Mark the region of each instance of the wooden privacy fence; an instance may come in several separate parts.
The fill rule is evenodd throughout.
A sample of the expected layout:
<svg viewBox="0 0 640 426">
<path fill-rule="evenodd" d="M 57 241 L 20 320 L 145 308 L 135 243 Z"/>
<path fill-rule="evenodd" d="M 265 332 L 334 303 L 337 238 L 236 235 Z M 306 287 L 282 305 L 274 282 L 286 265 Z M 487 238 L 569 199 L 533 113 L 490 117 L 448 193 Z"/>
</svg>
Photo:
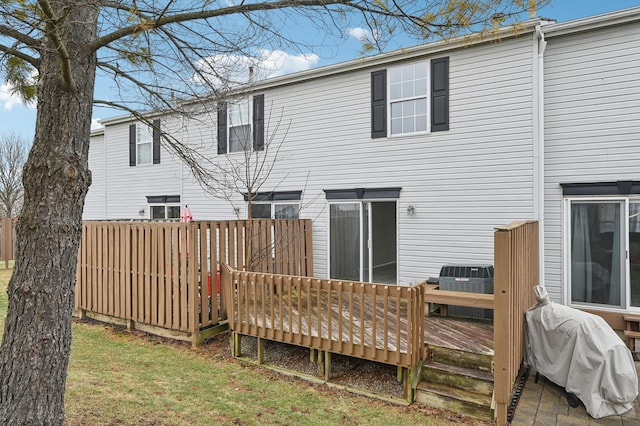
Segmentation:
<svg viewBox="0 0 640 426">
<path fill-rule="evenodd" d="M 539 226 L 537 220 L 513 223 L 496 229 L 494 236 L 494 264 L 495 270 L 494 283 L 494 394 L 496 405 L 496 417 L 498 425 L 507 425 L 507 413 L 511 400 L 514 386 L 524 359 L 525 351 L 524 341 L 525 313 L 535 302 L 533 287 L 539 284 Z"/>
<path fill-rule="evenodd" d="M 4 261 L 5 268 L 9 268 L 9 261 L 15 259 L 15 226 L 18 218 L 2 218 L 0 221 L 0 261 Z"/>
<path fill-rule="evenodd" d="M 88 314 L 106 321 L 115 320 L 153 333 L 191 340 L 195 345 L 217 326 L 227 321 L 226 309 L 219 284 L 219 264 L 232 264 L 235 268 L 301 275 L 311 274 L 312 269 L 311 220 L 266 220 L 246 221 L 212 221 L 183 223 L 129 222 L 85 222 L 78 260 L 75 307 L 82 315 Z"/>
<path fill-rule="evenodd" d="M 424 294 L 423 283 L 412 287 L 278 275 L 237 271 L 225 265 L 222 272 L 222 285 L 228 311 L 229 327 L 235 335 L 247 335 L 317 349 L 324 352 L 345 355 L 410 368 L 416 367 L 424 355 Z"/>
</svg>

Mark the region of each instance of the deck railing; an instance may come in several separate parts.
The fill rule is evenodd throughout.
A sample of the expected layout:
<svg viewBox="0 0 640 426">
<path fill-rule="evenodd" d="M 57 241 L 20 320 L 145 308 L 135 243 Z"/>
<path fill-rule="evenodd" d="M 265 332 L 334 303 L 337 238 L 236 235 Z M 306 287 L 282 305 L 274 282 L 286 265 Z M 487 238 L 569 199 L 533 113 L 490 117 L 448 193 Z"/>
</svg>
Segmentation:
<svg viewBox="0 0 640 426">
<path fill-rule="evenodd" d="M 302 277 L 243 272 L 224 266 L 222 276 L 223 292 L 226 296 L 230 329 L 235 333 L 308 347 L 331 353 L 345 355 L 409 368 L 418 365 L 424 354 L 424 291 L 422 283 L 411 287 Z"/>
<path fill-rule="evenodd" d="M 202 330 L 220 324 L 226 320 L 226 311 L 219 287 L 219 264 L 225 263 L 241 269 L 268 270 L 285 274 L 308 274 L 313 270 L 311 244 L 311 220 L 254 220 L 250 221 L 221 221 L 178 223 L 160 222 L 85 222 L 78 260 L 75 307 L 80 312 L 126 321 L 128 325 L 165 335 L 192 340 L 195 345 L 200 341 Z M 283 254 L 287 255 L 287 261 L 283 261 Z"/>
<path fill-rule="evenodd" d="M 498 426 L 507 424 L 508 408 L 512 398 L 513 389 L 523 361 L 525 352 L 524 343 L 525 313 L 535 302 L 533 287 L 539 283 L 539 226 L 537 220 L 513 223 L 496 229 L 494 236 L 494 264 L 495 268 L 494 285 L 494 390 L 496 406 L 496 415 Z"/>
</svg>

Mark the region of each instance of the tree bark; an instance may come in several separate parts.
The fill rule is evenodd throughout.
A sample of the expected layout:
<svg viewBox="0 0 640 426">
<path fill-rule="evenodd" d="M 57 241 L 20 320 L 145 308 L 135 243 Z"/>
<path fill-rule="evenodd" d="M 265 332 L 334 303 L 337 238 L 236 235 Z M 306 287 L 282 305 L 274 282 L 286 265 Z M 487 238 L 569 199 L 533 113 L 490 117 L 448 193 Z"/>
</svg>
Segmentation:
<svg viewBox="0 0 640 426">
<path fill-rule="evenodd" d="M 90 136 L 90 122 L 96 67 L 95 53 L 87 48 L 96 35 L 98 8 L 90 3 L 74 4 L 69 15 L 47 25 L 47 33 L 42 44 L 37 119 L 34 143 L 24 170 L 24 206 L 17 225 L 17 248 L 14 270 L 8 288 L 9 306 L 0 353 L 0 425 L 42 424 L 62 425 L 64 421 L 64 395 L 71 340 L 71 324 L 78 248 L 81 236 L 82 212 L 91 177 L 88 167 L 88 152 Z M 56 17 L 64 16 L 62 10 L 69 2 L 49 2 Z M 75 54 L 65 60 L 64 49 Z"/>
</svg>

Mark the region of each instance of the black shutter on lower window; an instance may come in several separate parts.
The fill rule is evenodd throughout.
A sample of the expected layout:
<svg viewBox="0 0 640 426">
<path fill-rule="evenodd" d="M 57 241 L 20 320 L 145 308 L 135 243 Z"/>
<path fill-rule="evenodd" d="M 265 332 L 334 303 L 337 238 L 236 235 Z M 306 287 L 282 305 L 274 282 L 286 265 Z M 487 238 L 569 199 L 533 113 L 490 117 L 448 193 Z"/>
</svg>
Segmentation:
<svg viewBox="0 0 640 426">
<path fill-rule="evenodd" d="M 431 132 L 449 130 L 449 57 L 445 57 L 431 60 Z"/>
<path fill-rule="evenodd" d="M 371 137 L 376 138 L 387 137 L 387 105 L 386 74 L 386 70 L 371 72 Z"/>
<path fill-rule="evenodd" d="M 136 125 L 132 123 L 129 127 L 129 166 L 136 166 Z"/>
<path fill-rule="evenodd" d="M 227 103 L 222 102 L 218 104 L 217 121 L 218 154 L 223 154 L 227 153 Z"/>
<path fill-rule="evenodd" d="M 253 147 L 254 151 L 260 151 L 264 149 L 264 95 L 260 94 L 253 97 Z"/>
<path fill-rule="evenodd" d="M 160 164 L 160 145 L 161 131 L 160 129 L 161 121 L 158 119 L 153 121 L 153 131 L 152 135 L 153 144 L 152 142 L 153 148 L 153 164 Z"/>
</svg>

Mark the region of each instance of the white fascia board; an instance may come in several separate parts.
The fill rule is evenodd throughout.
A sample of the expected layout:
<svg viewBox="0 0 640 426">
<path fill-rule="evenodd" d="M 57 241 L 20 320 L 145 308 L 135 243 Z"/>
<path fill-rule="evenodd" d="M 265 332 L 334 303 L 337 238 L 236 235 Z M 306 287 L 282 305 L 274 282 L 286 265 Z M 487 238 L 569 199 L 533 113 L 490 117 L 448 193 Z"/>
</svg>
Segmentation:
<svg viewBox="0 0 640 426">
<path fill-rule="evenodd" d="M 548 24 L 541 27 L 541 30 L 547 38 L 551 37 L 564 35 L 587 31 L 604 27 L 609 27 L 636 21 L 640 20 L 640 7 L 635 7 L 583 18 L 565 22 Z"/>
</svg>

